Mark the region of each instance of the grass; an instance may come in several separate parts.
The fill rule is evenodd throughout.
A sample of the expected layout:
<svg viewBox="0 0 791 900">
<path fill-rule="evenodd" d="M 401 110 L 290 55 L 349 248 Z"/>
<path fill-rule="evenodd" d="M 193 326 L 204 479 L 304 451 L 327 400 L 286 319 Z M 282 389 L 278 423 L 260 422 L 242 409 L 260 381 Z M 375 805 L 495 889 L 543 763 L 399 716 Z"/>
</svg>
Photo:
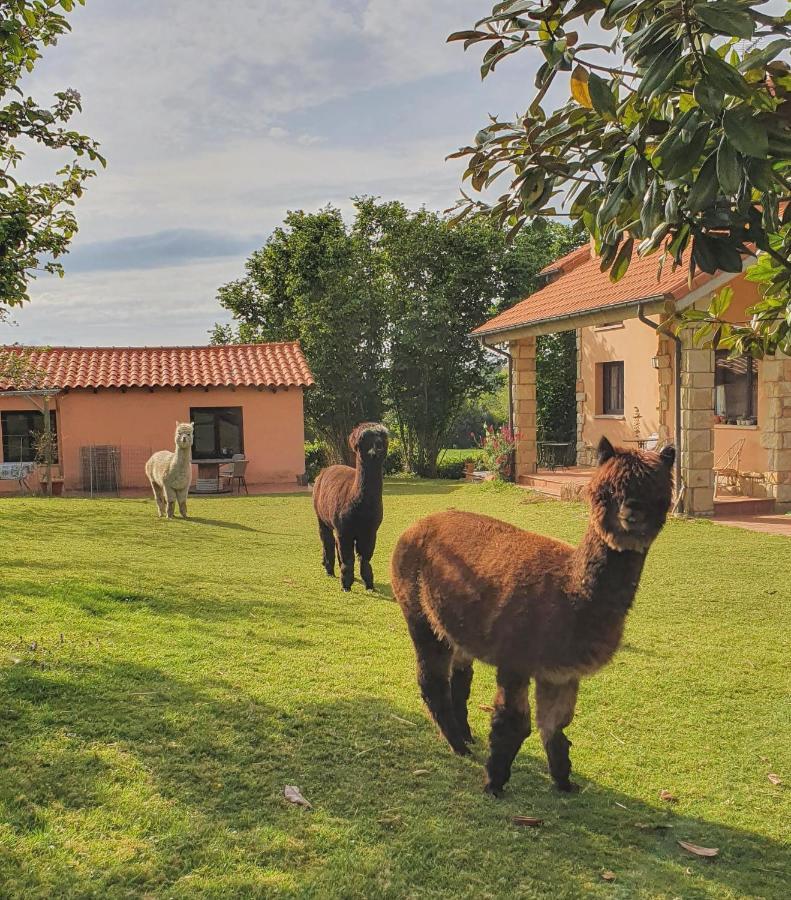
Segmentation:
<svg viewBox="0 0 791 900">
<path fill-rule="evenodd" d="M 387 484 L 386 515 L 374 564 L 379 593 L 345 595 L 319 569 L 320 548 L 307 495 L 194 500 L 192 521 L 157 521 L 151 501 L 5 500 L 0 505 L 2 579 L 0 637 L 0 896 L 6 898 L 82 897 L 551 898 L 788 897 L 789 760 L 787 686 L 791 541 L 702 522 L 670 522 L 650 554 L 623 648 L 609 667 L 584 685 L 571 735 L 578 794 L 567 798 L 552 791 L 535 734 L 525 743 L 503 801 L 482 796 L 482 770 L 493 673 L 478 665 L 471 700 L 477 745 L 473 759 L 455 759 L 437 737 L 419 703 L 411 646 L 387 582 L 388 557 L 399 532 L 423 513 L 450 506 L 477 509 L 574 542 L 586 526 L 583 507 L 539 501 L 516 489 L 400 480 Z M 677 838 L 720 850 L 716 861 L 693 858 L 677 847 Z M 309 812 L 282 799 L 285 784 L 297 784 L 314 806 Z M 512 826 L 515 813 L 542 817 L 541 829 Z M 659 791 L 670 790 L 679 802 L 661 802 Z M 770 784 L 767 773 L 778 773 L 786 784 Z"/>
</svg>

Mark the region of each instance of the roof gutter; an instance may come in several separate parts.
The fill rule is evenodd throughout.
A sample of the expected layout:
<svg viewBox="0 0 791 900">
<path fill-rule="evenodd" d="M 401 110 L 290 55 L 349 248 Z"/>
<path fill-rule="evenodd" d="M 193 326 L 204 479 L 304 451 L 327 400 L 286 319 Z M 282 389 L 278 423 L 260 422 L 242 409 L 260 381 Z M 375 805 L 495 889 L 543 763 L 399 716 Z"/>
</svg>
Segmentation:
<svg viewBox="0 0 791 900">
<path fill-rule="evenodd" d="M 0 397 L 39 397 L 52 396 L 61 393 L 61 388 L 54 388 L 52 389 L 22 390 L 0 390 Z"/>
<path fill-rule="evenodd" d="M 604 305 L 559 316 L 552 316 L 522 324 L 517 324 L 501 329 L 493 329 L 483 332 L 479 331 L 473 332 L 473 336 L 480 340 L 492 335 L 503 335 L 502 340 L 507 340 L 507 334 L 511 332 L 552 323 L 560 323 L 575 319 L 579 319 L 599 313 L 622 310 L 635 306 L 639 307 L 646 304 L 666 301 L 670 295 L 666 294 L 659 294 L 647 297 L 634 299 L 615 304 Z M 569 330 L 560 327 L 556 331 Z M 580 327 L 585 327 L 581 323 Z"/>
</svg>

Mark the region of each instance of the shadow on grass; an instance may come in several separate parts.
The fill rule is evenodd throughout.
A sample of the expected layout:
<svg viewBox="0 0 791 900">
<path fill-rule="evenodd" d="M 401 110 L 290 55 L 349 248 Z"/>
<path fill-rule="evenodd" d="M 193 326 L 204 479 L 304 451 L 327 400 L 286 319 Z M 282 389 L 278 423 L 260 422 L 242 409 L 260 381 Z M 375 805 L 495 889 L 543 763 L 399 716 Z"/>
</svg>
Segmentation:
<svg viewBox="0 0 791 900">
<path fill-rule="evenodd" d="M 423 716 L 371 696 L 284 708 L 249 697 L 219 680 L 186 683 L 159 669 L 129 663 L 45 672 L 26 662 L 7 670 L 0 686 L 0 801 L 5 819 L 20 837 L 43 831 L 59 809 L 97 808 L 109 764 L 95 759 L 101 746 L 133 757 L 140 766 L 140 806 L 145 806 L 146 790 L 189 816 L 191 831 L 175 849 L 167 824 L 146 818 L 133 821 L 137 809 L 107 809 L 115 828 L 142 829 L 152 849 L 144 882 L 135 868 L 135 890 L 156 892 L 216 860 L 217 844 L 227 844 L 236 866 L 248 859 L 295 880 L 300 893 L 339 896 L 376 894 L 380 860 L 386 860 L 390 896 L 513 896 L 511 883 L 498 885 L 498 874 L 520 879 L 521 896 L 587 896 L 610 889 L 598 877 L 604 867 L 617 871 L 621 896 L 755 895 L 781 898 L 786 861 L 784 846 L 760 835 L 653 806 L 577 776 L 584 790 L 571 798 L 553 793 L 540 759 L 522 752 L 504 801 L 490 801 L 482 795 L 482 733 L 472 761 L 452 757 Z M 22 873 L 31 895 L 55 874 L 66 895 L 81 885 L 68 860 L 17 858 L 13 841 L 0 858 L 0 868 Z M 689 858 L 675 845 L 678 838 L 721 849 L 717 862 Z M 90 886 L 100 895 L 135 862 L 121 858 L 111 875 L 98 868 Z M 298 784 L 315 808 L 311 813 L 287 805 L 282 798 L 284 784 Z M 544 818 L 542 829 L 514 829 L 510 817 L 523 812 Z M 357 879 L 367 860 L 370 867 L 362 894 L 348 885 L 350 863 Z M 46 833 L 47 842 L 72 840 L 57 830 Z M 63 735 L 55 751 L 45 751 L 54 734 Z"/>
</svg>

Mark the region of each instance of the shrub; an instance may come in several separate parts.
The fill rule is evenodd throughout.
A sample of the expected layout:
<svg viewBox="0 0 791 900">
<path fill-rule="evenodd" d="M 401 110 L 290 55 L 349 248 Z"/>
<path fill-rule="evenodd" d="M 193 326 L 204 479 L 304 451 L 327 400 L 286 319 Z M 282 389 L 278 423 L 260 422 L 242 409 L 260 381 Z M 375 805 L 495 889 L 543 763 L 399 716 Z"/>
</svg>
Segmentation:
<svg viewBox="0 0 791 900">
<path fill-rule="evenodd" d="M 462 478 L 464 474 L 465 461 L 457 459 L 447 459 L 438 463 L 437 468 L 437 478 L 453 480 L 458 480 Z"/>
<path fill-rule="evenodd" d="M 309 482 L 313 483 L 321 470 L 329 464 L 329 456 L 327 446 L 321 441 L 305 442 L 305 460 L 306 474 Z"/>
<path fill-rule="evenodd" d="M 383 471 L 385 475 L 401 474 L 405 468 L 405 455 L 401 443 L 391 438 L 386 459 L 384 464 Z"/>
</svg>

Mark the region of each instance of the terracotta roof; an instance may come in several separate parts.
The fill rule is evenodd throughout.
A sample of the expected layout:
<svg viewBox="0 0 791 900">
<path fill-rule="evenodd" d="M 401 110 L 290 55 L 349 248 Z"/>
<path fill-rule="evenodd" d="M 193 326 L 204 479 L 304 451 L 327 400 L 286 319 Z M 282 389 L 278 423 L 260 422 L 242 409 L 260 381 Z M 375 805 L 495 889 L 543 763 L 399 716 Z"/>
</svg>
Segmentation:
<svg viewBox="0 0 791 900">
<path fill-rule="evenodd" d="M 40 385 L 51 388 L 189 387 L 309 387 L 315 383 L 298 342 L 275 343 L 189 347 L 61 347 L 32 350 L 31 367 L 45 373 Z M 0 352 L 23 353 L 27 349 L 16 345 L 3 348 Z M 0 389 L 12 389 L 14 385 L 0 380 Z"/>
<path fill-rule="evenodd" d="M 664 297 L 679 299 L 712 278 L 703 272 L 696 275 L 691 289 L 688 284 L 688 266 L 684 263 L 673 272 L 669 262 L 665 265 L 661 279 L 657 279 L 659 256 L 655 255 L 641 258 L 635 254 L 626 275 L 616 283 L 611 282 L 608 273 L 600 271 L 600 259 L 592 258 L 589 245 L 585 245 L 561 258 L 543 270 L 543 274 L 558 271 L 554 279 L 522 301 L 481 325 L 472 334 L 481 335 L 508 330 L 541 322 L 564 318 L 600 309 Z"/>
</svg>

